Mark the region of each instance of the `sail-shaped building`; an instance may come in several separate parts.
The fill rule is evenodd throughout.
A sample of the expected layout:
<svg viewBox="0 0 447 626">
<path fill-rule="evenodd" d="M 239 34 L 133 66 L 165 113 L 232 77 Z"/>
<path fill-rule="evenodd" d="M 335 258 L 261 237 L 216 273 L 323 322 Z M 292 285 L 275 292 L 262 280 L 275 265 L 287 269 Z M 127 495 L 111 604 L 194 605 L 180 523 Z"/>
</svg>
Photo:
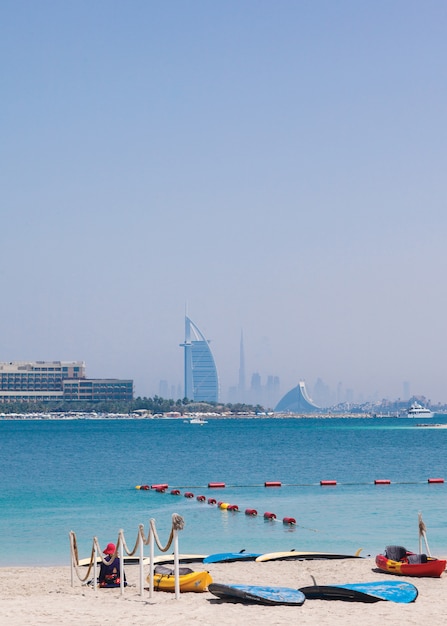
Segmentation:
<svg viewBox="0 0 447 626">
<path fill-rule="evenodd" d="M 283 412 L 300 414 L 301 413 L 311 413 L 321 411 L 321 408 L 316 405 L 309 396 L 304 381 L 300 381 L 298 385 L 291 390 L 279 401 L 274 410 L 276 412 Z"/>
<path fill-rule="evenodd" d="M 197 402 L 218 402 L 219 392 L 219 384 L 217 370 L 212 352 L 209 345 L 209 342 L 190 318 L 185 315 L 185 338 L 184 343 L 180 344 L 184 349 L 184 396 L 190 400 Z"/>
</svg>

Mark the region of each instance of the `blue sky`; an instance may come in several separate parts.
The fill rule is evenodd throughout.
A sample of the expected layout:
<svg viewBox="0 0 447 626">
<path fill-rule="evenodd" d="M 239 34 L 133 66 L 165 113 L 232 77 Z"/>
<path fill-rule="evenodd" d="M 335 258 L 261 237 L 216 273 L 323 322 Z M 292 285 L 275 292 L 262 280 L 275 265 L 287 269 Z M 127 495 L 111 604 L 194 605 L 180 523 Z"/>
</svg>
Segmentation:
<svg viewBox="0 0 447 626">
<path fill-rule="evenodd" d="M 0 45 L 2 74 L 0 275 L 2 288 L 0 360 L 40 359 L 85 360 L 90 377 L 134 378 L 137 396 L 158 394 L 159 379 L 181 384 L 185 304 L 192 319 L 212 342 L 225 400 L 228 387 L 238 382 L 240 332 L 244 332 L 247 374 L 279 375 L 284 393 L 303 378 L 311 389 L 318 377 L 334 390 L 340 382 L 361 397 L 402 397 L 402 381 L 409 381 L 411 393 L 446 403 L 446 212 L 447 4 L 441 0 L 315 1 L 98 1 L 3 0 L 0 6 Z"/>
</svg>

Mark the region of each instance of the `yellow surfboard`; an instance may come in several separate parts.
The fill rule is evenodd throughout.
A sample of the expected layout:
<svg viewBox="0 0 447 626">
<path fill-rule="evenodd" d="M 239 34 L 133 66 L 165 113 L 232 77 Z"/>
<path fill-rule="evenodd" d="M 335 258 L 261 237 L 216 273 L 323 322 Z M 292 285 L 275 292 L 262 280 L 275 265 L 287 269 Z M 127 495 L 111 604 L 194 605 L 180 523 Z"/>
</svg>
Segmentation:
<svg viewBox="0 0 447 626">
<path fill-rule="evenodd" d="M 360 553 L 362 549 L 360 549 L 353 555 L 320 552 L 298 551 L 275 552 L 263 554 L 256 558 L 256 562 L 261 562 L 279 560 L 306 560 L 329 559 L 361 558 Z"/>
</svg>

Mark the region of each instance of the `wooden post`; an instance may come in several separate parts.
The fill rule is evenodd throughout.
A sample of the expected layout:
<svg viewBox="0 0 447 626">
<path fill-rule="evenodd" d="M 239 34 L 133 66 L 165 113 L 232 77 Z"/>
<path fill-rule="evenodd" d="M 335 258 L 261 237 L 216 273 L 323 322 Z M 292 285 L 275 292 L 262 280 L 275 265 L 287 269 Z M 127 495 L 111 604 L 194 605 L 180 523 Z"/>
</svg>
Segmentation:
<svg viewBox="0 0 447 626">
<path fill-rule="evenodd" d="M 141 527 L 139 530 L 139 538 L 140 558 L 139 556 L 140 562 L 139 561 L 140 571 L 140 595 L 143 596 L 144 592 L 144 562 L 143 564 L 144 558 L 144 546 L 143 539 L 141 531 Z"/>
<path fill-rule="evenodd" d="M 174 563 L 175 585 L 175 598 L 178 600 L 180 597 L 180 591 L 179 568 L 179 557 L 178 536 L 178 532 L 176 529 L 173 531 L 174 549 Z"/>
<path fill-rule="evenodd" d="M 119 537 L 119 550 L 118 548 L 119 555 L 119 559 L 120 565 L 119 563 L 120 583 L 120 596 L 124 595 L 124 559 L 123 536 L 123 532 L 124 531 L 120 530 Z"/>
<path fill-rule="evenodd" d="M 149 534 L 150 556 L 149 580 L 149 596 L 151 599 L 153 595 L 154 581 L 154 536 L 152 528 L 152 525 L 150 525 Z"/>
<path fill-rule="evenodd" d="M 96 542 L 94 542 L 94 548 L 93 555 L 94 559 L 93 568 L 93 587 L 96 592 L 97 586 L 97 576 L 98 578 L 97 569 L 97 551 Z"/>
</svg>

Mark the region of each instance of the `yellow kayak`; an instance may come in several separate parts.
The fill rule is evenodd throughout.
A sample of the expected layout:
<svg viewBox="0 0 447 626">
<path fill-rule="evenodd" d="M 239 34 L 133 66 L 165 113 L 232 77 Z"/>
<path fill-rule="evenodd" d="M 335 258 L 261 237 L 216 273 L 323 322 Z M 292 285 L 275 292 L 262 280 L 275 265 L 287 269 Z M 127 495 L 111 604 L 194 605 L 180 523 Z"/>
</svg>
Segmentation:
<svg viewBox="0 0 447 626">
<path fill-rule="evenodd" d="M 214 581 L 208 571 L 194 571 L 189 568 L 179 568 L 179 580 L 180 592 L 203 592 L 208 590 L 208 585 Z M 156 566 L 154 570 L 154 590 L 159 591 L 175 592 L 175 580 L 174 569 L 162 566 Z M 148 574 L 146 582 L 150 583 L 150 577 Z"/>
</svg>

